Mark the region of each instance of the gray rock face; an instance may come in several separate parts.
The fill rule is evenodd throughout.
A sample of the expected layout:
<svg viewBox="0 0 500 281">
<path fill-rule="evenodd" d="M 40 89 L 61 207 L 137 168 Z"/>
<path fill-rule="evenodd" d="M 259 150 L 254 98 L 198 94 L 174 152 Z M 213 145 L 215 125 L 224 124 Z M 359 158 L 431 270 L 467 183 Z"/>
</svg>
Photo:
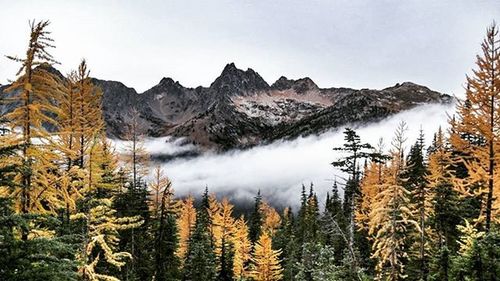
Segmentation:
<svg viewBox="0 0 500 281">
<path fill-rule="evenodd" d="M 222 95 L 230 97 L 236 95 L 250 95 L 258 91 L 267 90 L 269 86 L 260 75 L 250 68 L 245 71 L 236 68 L 235 63 L 229 63 L 224 69 L 219 77 L 211 84 L 210 89 L 215 92 L 220 96 Z"/>
<path fill-rule="evenodd" d="M 380 90 L 339 88 L 320 89 L 310 78 L 292 80 L 282 76 L 271 87 L 254 69 L 240 70 L 232 63 L 226 66 L 219 77 L 208 87 L 187 88 L 170 78 L 164 78 L 155 86 L 143 93 L 139 93 L 120 82 L 93 79 L 94 83 L 102 89 L 104 118 L 106 122 L 108 137 L 121 138 L 125 135 L 134 108 L 139 111 L 141 128 L 145 134 L 153 137 L 170 135 L 176 137 L 184 137 L 187 141 L 206 149 L 224 150 L 249 147 L 279 139 L 284 139 L 320 133 L 347 123 L 376 121 L 396 113 L 424 104 L 453 102 L 451 96 L 433 91 L 423 86 L 407 82 Z M 0 104 L 0 113 L 8 112 L 9 108 Z M 0 91 L 6 87 L 2 86 Z"/>
</svg>

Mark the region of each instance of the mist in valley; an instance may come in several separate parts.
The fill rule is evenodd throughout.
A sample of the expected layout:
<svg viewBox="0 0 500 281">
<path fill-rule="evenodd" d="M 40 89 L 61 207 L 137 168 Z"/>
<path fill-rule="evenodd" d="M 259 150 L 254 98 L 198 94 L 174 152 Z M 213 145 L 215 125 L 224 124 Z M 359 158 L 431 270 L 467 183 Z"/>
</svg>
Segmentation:
<svg viewBox="0 0 500 281">
<path fill-rule="evenodd" d="M 352 124 L 318 135 L 303 137 L 289 141 L 281 141 L 241 151 L 234 151 L 218 154 L 212 152 L 200 153 L 196 146 L 186 143 L 180 139 L 175 140 L 169 137 L 145 139 L 144 147 L 155 159 L 169 159 L 159 162 L 164 172 L 172 181 L 177 196 L 186 196 L 190 194 L 198 198 L 206 187 L 219 197 L 228 197 L 231 201 L 243 203 L 252 201 L 259 189 L 263 197 L 277 207 L 298 206 L 303 183 L 307 188 L 312 182 L 321 204 L 336 179 L 342 194 L 343 175 L 338 169 L 334 169 L 330 163 L 342 155 L 331 148 L 341 146 L 344 140 L 343 131 L 345 127 L 355 128 L 363 142 L 367 142 L 375 146 L 382 137 L 388 151 L 393 134 L 400 121 L 404 121 L 408 124 L 406 150 L 417 140 L 420 129 L 424 132 L 426 143 L 430 144 L 433 134 L 441 127 L 446 130 L 448 115 L 454 111 L 454 104 L 435 104 L 422 106 L 392 116 L 382 121 L 365 125 Z M 123 152 L 127 144 L 125 141 L 114 141 L 118 152 Z M 188 155 L 188 157 L 175 157 Z"/>
</svg>

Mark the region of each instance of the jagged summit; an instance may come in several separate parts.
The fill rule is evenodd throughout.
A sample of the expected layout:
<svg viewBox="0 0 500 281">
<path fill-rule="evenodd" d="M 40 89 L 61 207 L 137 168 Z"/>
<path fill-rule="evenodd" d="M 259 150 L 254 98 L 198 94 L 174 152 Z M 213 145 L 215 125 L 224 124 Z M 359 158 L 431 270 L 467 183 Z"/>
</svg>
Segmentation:
<svg viewBox="0 0 500 281">
<path fill-rule="evenodd" d="M 282 75 L 279 79 L 274 82 L 271 86 L 271 88 L 279 90 L 283 90 L 291 88 L 293 86 L 294 80 L 288 79 L 287 77 L 283 76 Z"/>
<path fill-rule="evenodd" d="M 293 88 L 299 93 L 303 93 L 308 91 L 312 91 L 319 90 L 319 87 L 308 77 L 304 77 L 306 78 L 302 78 L 295 81 Z"/>
<path fill-rule="evenodd" d="M 230 96 L 234 94 L 239 94 L 250 91 L 255 91 L 268 89 L 270 87 L 267 83 L 258 73 L 253 70 L 249 68 L 245 71 L 237 68 L 234 63 L 230 63 L 225 66 L 220 76 L 211 84 L 210 88 L 216 90 L 222 91 L 223 94 Z"/>
<path fill-rule="evenodd" d="M 182 90 L 185 88 L 178 82 L 180 81 L 174 81 L 172 78 L 168 77 L 163 77 L 157 85 L 146 91 L 144 93 L 148 92 L 154 89 L 155 89 L 166 92 L 171 91 L 175 91 Z"/>
<path fill-rule="evenodd" d="M 239 70 L 236 66 L 234 62 L 233 62 L 226 64 L 226 65 L 223 70 L 221 74 L 221 76 L 225 74 L 233 73 L 238 71 Z"/>
<path fill-rule="evenodd" d="M 301 78 L 296 80 L 286 78 L 285 76 L 281 76 L 276 82 L 271 85 L 271 88 L 279 90 L 283 90 L 292 89 L 296 91 L 297 93 L 302 94 L 311 91 L 318 91 L 319 87 L 315 84 L 313 80 L 308 77 Z"/>
<path fill-rule="evenodd" d="M 404 82 L 381 90 L 365 89 L 358 90 L 347 88 L 320 88 L 308 77 L 293 80 L 282 76 L 270 86 L 257 72 L 250 68 L 241 71 L 234 63 L 229 63 L 209 87 L 186 88 L 172 78 L 164 77 L 155 86 L 140 94 L 120 82 L 103 80 L 92 78 L 93 82 L 103 90 L 102 104 L 108 137 L 123 138 L 134 108 L 140 112 L 139 122 L 144 134 L 154 137 L 165 136 L 182 137 L 188 142 L 207 149 L 223 150 L 248 147 L 280 139 L 287 139 L 312 134 L 318 134 L 327 130 L 353 122 L 372 122 L 418 105 L 436 103 L 449 103 L 454 99 L 448 95 L 442 94 L 411 82 Z M 50 72 L 63 78 L 62 74 L 51 66 L 39 66 L 48 68 Z M 12 105 L 0 105 L 0 112 L 7 112 L 13 109 Z M 6 89 L 8 85 L 0 86 L 0 92 Z M 9 96 L 16 93 L 5 93 Z"/>
<path fill-rule="evenodd" d="M 172 85 L 176 83 L 172 78 L 168 77 L 164 77 L 160 80 L 159 85 Z"/>
</svg>

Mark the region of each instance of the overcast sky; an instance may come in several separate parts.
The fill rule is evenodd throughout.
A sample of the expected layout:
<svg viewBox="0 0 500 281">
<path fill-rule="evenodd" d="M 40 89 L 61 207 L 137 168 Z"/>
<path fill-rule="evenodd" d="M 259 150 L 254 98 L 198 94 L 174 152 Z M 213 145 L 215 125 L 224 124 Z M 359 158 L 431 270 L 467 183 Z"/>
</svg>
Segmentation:
<svg viewBox="0 0 500 281">
<path fill-rule="evenodd" d="M 49 19 L 57 48 L 51 53 L 63 64 L 58 67 L 64 73 L 75 67 L 83 56 L 88 59 L 93 76 L 103 79 L 121 81 L 141 92 L 158 83 L 162 77 L 171 77 L 186 86 L 208 86 L 220 73 L 225 64 L 234 61 L 239 68 L 252 68 L 261 74 L 270 84 L 282 75 L 292 78 L 310 76 L 320 87 L 343 86 L 357 88 L 382 88 L 403 81 L 413 81 L 447 93 L 460 94 L 466 72 L 470 71 L 486 28 L 495 19 L 500 22 L 500 2 L 496 0 L 429 0 L 358 1 L 352 0 L 253 0 L 105 1 L 45 1 L 0 0 L 0 84 L 13 78 L 17 68 L 16 64 L 7 60 L 3 55 L 23 55 L 27 44 L 29 19 Z"/>
</svg>

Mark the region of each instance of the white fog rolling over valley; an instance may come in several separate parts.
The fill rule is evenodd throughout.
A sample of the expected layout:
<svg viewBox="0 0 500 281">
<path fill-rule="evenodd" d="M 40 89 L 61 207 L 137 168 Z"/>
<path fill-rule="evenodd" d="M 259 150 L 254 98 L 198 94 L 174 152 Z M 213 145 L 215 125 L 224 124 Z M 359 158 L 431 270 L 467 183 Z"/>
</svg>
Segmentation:
<svg viewBox="0 0 500 281">
<path fill-rule="evenodd" d="M 329 191 L 336 176 L 342 176 L 341 172 L 333 168 L 330 163 L 340 155 L 331 148 L 341 146 L 344 140 L 343 127 L 338 129 L 329 131 L 320 135 L 313 135 L 288 141 L 279 141 L 266 145 L 258 146 L 245 150 L 236 150 L 220 154 L 210 153 L 205 153 L 195 157 L 179 158 L 160 164 L 173 183 L 177 196 L 184 196 L 191 194 L 198 197 L 208 185 L 209 191 L 221 196 L 228 196 L 231 200 L 242 201 L 249 201 L 254 197 L 259 189 L 266 199 L 280 206 L 296 206 L 300 203 L 298 197 L 303 183 L 308 188 L 312 181 L 322 204 L 327 191 Z M 401 121 L 405 121 L 408 125 L 406 148 L 414 144 L 422 127 L 427 145 L 432 141 L 433 134 L 441 127 L 445 130 L 448 126 L 448 116 L 454 112 L 455 104 L 451 104 L 441 104 L 423 105 L 390 117 L 382 121 L 364 125 L 354 124 L 349 126 L 355 128 L 363 142 L 367 142 L 374 146 L 383 138 L 386 150 L 390 149 L 391 141 L 395 130 Z M 186 145 L 179 141 L 174 141 L 168 138 L 149 138 L 144 142 L 145 147 L 152 155 L 160 153 L 174 155 L 195 149 L 194 145 Z M 117 145 L 117 150 L 122 151 L 127 142 L 121 141 L 114 141 Z M 338 177 L 338 183 L 342 184 L 342 179 Z"/>
</svg>

